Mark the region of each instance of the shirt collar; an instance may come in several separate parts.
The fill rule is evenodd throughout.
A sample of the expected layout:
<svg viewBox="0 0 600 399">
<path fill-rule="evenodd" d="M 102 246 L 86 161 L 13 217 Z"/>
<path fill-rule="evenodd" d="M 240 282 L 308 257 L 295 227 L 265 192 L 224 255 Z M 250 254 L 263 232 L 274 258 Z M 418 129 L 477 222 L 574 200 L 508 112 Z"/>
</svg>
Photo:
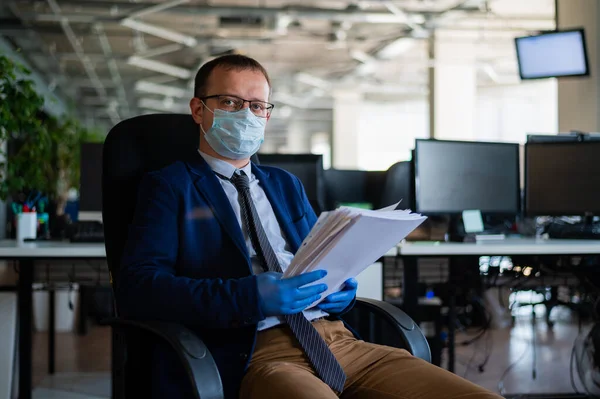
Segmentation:
<svg viewBox="0 0 600 399">
<path fill-rule="evenodd" d="M 227 178 L 227 179 L 231 179 L 236 171 L 238 169 L 229 163 L 223 160 L 218 159 L 198 150 L 199 153 L 211 168 L 214 172 Z M 242 171 L 251 179 L 251 162 L 248 162 L 248 164 L 239 170 Z"/>
</svg>

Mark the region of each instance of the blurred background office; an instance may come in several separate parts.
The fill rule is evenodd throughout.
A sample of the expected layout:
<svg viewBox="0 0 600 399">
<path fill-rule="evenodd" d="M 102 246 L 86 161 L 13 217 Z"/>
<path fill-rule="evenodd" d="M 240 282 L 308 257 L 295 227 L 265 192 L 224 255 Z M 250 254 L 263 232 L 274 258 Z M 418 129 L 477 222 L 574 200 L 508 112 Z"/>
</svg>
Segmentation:
<svg viewBox="0 0 600 399">
<path fill-rule="evenodd" d="M 0 85 L 0 144 L 0 177 L 0 239 L 18 240 L 17 221 L 27 204 L 37 206 L 36 238 L 103 244 L 101 187 L 102 143 L 110 129 L 121 121 L 140 115 L 158 113 L 188 114 L 195 73 L 202 64 L 220 55 L 236 53 L 252 56 L 265 66 L 271 77 L 273 111 L 259 155 L 259 162 L 282 167 L 301 177 L 316 213 L 347 204 L 375 209 L 402 201 L 401 205 L 431 217 L 411 240 L 443 241 L 457 232 L 466 236 L 463 211 L 474 211 L 485 233 L 504 236 L 548 234 L 553 238 L 600 239 L 600 230 L 594 230 L 594 202 L 600 195 L 588 187 L 595 177 L 596 132 L 600 132 L 600 3 L 596 0 L 342 0 L 320 1 L 248 0 L 4 0 L 0 2 Z M 519 258 L 491 253 L 477 257 L 477 267 L 452 278 L 448 259 L 428 255 L 419 260 L 418 287 L 413 291 L 436 362 L 489 388 L 505 393 L 544 394 L 600 392 L 599 384 L 583 383 L 575 371 L 585 363 L 574 358 L 576 340 L 585 337 L 597 312 L 598 288 L 586 277 L 572 273 L 542 272 L 540 257 Z M 101 320 L 112 315 L 112 293 L 103 256 L 36 261 L 33 277 L 33 342 L 31 374 L 34 398 L 97 398 L 110 396 L 111 335 Z M 403 307 L 406 280 L 403 256 L 391 254 L 362 277 L 359 295 L 375 297 Z M 0 316 L 7 336 L 16 337 L 16 295 L 12 292 L 22 270 L 13 256 L 0 253 L 0 287 L 5 287 Z M 17 395 L 15 342 L 0 348 L 6 359 L 0 366 L 0 399 Z M 589 217 L 587 227 L 568 232 L 555 223 L 541 232 L 538 217 Z M 547 166 L 562 161 L 555 169 L 577 174 L 586 191 L 570 195 L 575 186 L 555 186 Z M 585 150 L 542 146 L 558 137 L 570 143 L 591 142 Z M 448 352 L 448 319 L 462 344 Z M 458 292 L 446 287 L 456 281 L 471 288 Z M 458 320 L 448 318 L 449 302 L 457 306 Z M 540 35 L 549 42 L 515 40 Z M 572 34 L 558 37 L 543 34 L 559 30 Z M 583 257 L 585 264 L 595 266 L 596 259 Z M 581 61 L 551 66 L 559 60 Z"/>
</svg>

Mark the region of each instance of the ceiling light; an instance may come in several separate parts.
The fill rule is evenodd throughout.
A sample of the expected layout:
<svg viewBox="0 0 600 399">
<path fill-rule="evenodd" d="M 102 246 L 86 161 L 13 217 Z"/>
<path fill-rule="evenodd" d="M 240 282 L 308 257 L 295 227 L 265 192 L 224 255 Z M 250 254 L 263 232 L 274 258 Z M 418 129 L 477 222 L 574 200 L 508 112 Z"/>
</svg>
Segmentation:
<svg viewBox="0 0 600 399">
<path fill-rule="evenodd" d="M 164 95 L 168 97 L 182 98 L 189 97 L 191 93 L 188 90 L 177 87 L 167 86 L 169 85 L 163 85 L 147 81 L 138 81 L 135 85 L 135 90 L 138 91 L 147 93 L 154 94 Z"/>
<path fill-rule="evenodd" d="M 374 58 L 368 54 L 362 51 L 357 50 L 354 50 L 350 51 L 350 56 L 354 59 L 362 63 L 366 63 L 370 62 L 374 60 Z"/>
<path fill-rule="evenodd" d="M 193 47 L 197 45 L 197 41 L 193 36 L 186 35 L 161 27 L 128 18 L 121 21 L 121 25 L 142 32 L 185 45 L 189 47 Z"/>
<path fill-rule="evenodd" d="M 193 75 L 189 70 L 161 62 L 135 56 L 131 56 L 128 60 L 128 64 L 136 66 L 142 68 L 169 75 L 183 79 L 188 79 Z"/>
<path fill-rule="evenodd" d="M 359 76 L 365 76 L 374 74 L 376 70 L 376 63 L 374 62 L 368 62 L 357 65 L 356 72 Z"/>
<path fill-rule="evenodd" d="M 331 84 L 327 81 L 318 77 L 306 73 L 300 72 L 295 75 L 295 79 L 300 82 L 311 86 L 326 90 L 330 88 Z"/>
<path fill-rule="evenodd" d="M 129 16 L 129 18 L 136 18 L 154 13 L 161 11 L 167 10 L 167 9 L 175 7 L 181 4 L 188 3 L 190 0 L 174 0 L 168 1 L 163 3 L 148 7 L 144 9 L 134 13 Z"/>
<path fill-rule="evenodd" d="M 188 107 L 184 104 L 172 102 L 166 102 L 162 100 L 147 98 L 142 98 L 138 103 L 138 107 L 144 109 L 149 109 L 161 111 L 165 112 L 184 113 L 189 113 L 190 111 Z"/>
<path fill-rule="evenodd" d="M 393 24 L 391 23 L 410 24 L 421 24 L 425 22 L 425 18 L 421 15 L 397 15 L 390 13 L 364 13 L 362 14 L 348 14 L 354 16 L 353 20 L 356 22 L 378 23 Z"/>
<path fill-rule="evenodd" d="M 483 72 L 495 83 L 499 83 L 500 81 L 499 76 L 493 67 L 489 64 L 484 64 L 482 67 Z"/>
<path fill-rule="evenodd" d="M 392 59 L 401 55 L 405 53 L 409 50 L 414 47 L 416 43 L 415 39 L 408 37 L 400 38 L 394 41 L 387 45 L 377 53 L 377 57 L 384 59 Z"/>
<path fill-rule="evenodd" d="M 135 54 L 137 56 L 145 58 L 150 58 L 178 51 L 185 47 L 178 43 L 172 43 L 163 46 L 147 49 L 144 50 Z"/>
</svg>

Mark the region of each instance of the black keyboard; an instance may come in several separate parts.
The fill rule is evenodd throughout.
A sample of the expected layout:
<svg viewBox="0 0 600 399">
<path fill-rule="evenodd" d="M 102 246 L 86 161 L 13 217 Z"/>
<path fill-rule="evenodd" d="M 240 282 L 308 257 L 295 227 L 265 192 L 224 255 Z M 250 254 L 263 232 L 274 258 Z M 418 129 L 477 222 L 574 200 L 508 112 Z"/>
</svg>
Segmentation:
<svg viewBox="0 0 600 399">
<path fill-rule="evenodd" d="M 68 235 L 70 242 L 77 243 L 104 243 L 104 231 L 102 223 L 94 221 L 80 221 L 69 226 L 68 231 Z"/>
<path fill-rule="evenodd" d="M 600 224 L 566 224 L 552 223 L 546 227 L 545 234 L 546 232 L 551 239 L 600 239 Z"/>
</svg>

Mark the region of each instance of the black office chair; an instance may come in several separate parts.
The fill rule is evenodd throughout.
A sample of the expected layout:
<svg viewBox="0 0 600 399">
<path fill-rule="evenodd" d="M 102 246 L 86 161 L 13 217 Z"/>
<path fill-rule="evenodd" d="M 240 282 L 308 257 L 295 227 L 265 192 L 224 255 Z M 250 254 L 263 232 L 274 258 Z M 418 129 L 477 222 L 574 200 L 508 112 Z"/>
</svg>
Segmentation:
<svg viewBox="0 0 600 399">
<path fill-rule="evenodd" d="M 381 196 L 381 206 L 387 206 L 402 200 L 400 205 L 402 209 L 412 208 L 414 200 L 413 178 L 412 163 L 408 161 L 403 162 L 398 162 L 392 165 L 385 173 L 385 180 Z"/>
<path fill-rule="evenodd" d="M 182 114 L 153 114 L 133 118 L 123 121 L 112 128 L 105 141 L 103 152 L 103 217 L 108 265 L 113 286 L 118 281 L 121 257 L 124 249 L 128 227 L 133 217 L 139 182 L 144 173 L 161 168 L 178 160 L 185 160 L 197 155 L 199 137 L 198 128 L 191 116 Z M 113 327 L 112 398 L 150 397 L 150 348 L 158 340 L 164 340 L 178 353 L 197 398 L 223 398 L 223 390 L 218 370 L 211 355 L 199 336 L 198 337 L 181 324 L 154 321 L 140 322 L 119 318 L 118 303 L 115 303 L 117 318 L 109 321 Z M 414 355 L 429 361 L 431 356 L 428 344 L 420 329 L 407 315 L 392 305 L 379 301 L 367 299 L 358 299 L 353 310 L 344 318 L 365 340 L 406 349 Z"/>
</svg>

